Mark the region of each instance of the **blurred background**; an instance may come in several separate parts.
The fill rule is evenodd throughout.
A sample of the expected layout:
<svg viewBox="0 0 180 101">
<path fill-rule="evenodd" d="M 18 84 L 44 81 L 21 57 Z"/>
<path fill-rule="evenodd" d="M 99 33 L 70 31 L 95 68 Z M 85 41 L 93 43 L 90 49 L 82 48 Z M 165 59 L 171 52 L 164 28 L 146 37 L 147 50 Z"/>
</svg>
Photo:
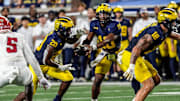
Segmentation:
<svg viewBox="0 0 180 101">
<path fill-rule="evenodd" d="M 131 23 L 130 27 L 132 30 L 128 33 L 132 33 L 132 37 L 141 29 L 152 22 L 156 22 L 156 17 L 160 9 L 168 6 L 168 4 L 171 4 L 173 8 L 177 11 L 180 17 L 180 0 L 173 0 L 175 1 L 167 0 L 0 0 L 0 5 L 1 15 L 8 17 L 8 18 L 13 26 L 12 30 L 15 32 L 18 32 L 25 35 L 26 40 L 29 44 L 33 52 L 41 42 L 46 34 L 54 30 L 54 22 L 57 17 L 67 16 L 72 18 L 75 24 L 73 32 L 75 34 L 80 34 L 82 35 L 80 39 L 77 43 L 73 44 L 66 44 L 63 50 L 63 54 L 58 57 L 63 64 L 67 64 L 72 63 L 76 70 L 77 71 L 72 71 L 74 78 L 73 82 L 84 82 L 94 80 L 94 68 L 89 65 L 90 61 L 94 60 L 96 55 L 96 51 L 94 51 L 88 56 L 79 56 L 74 54 L 74 48 L 78 46 L 86 37 L 89 31 L 89 23 L 94 19 L 96 19 L 96 15 L 95 10 L 98 4 L 106 2 L 110 4 L 113 8 L 121 6 L 123 9 L 122 13 L 123 17 L 129 19 Z M 155 62 L 155 66 L 161 76 L 163 80 L 174 81 L 179 81 L 180 64 L 179 60 L 180 54 L 180 42 L 173 40 L 171 45 L 169 45 L 168 41 L 163 43 L 162 45 L 153 52 L 153 61 Z M 122 71 L 118 67 L 115 62 L 112 66 L 110 71 L 106 75 L 105 80 L 110 81 L 125 81 L 122 75 Z M 113 19 L 115 16 L 115 12 L 111 14 Z M 175 53 L 175 56 L 172 56 L 171 53 Z M 90 44 L 96 44 L 95 42 Z M 48 79 L 55 80 L 50 78 Z"/>
</svg>

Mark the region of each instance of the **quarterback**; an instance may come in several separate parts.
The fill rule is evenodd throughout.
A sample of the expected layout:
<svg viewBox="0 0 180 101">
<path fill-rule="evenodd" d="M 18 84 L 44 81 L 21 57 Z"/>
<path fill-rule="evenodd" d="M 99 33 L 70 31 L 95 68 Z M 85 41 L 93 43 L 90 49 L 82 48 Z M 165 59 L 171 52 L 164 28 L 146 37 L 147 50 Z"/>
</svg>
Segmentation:
<svg viewBox="0 0 180 101">
<path fill-rule="evenodd" d="M 97 20 L 95 20 L 91 21 L 90 26 L 90 32 L 87 37 L 87 38 L 83 43 L 84 46 L 89 48 L 89 50 L 95 50 L 98 48 L 100 51 L 95 60 L 91 62 L 92 67 L 96 66 L 95 69 L 95 79 L 92 86 L 92 101 L 97 101 L 99 93 L 100 93 L 100 86 L 103 80 L 105 75 L 109 70 L 111 66 L 112 62 L 112 61 L 116 61 L 116 52 L 119 50 L 120 46 L 120 30 L 121 26 L 118 22 L 111 20 L 111 15 L 112 9 L 108 4 L 104 3 L 103 3 L 99 5 L 96 10 L 96 14 Z M 95 45 L 89 46 L 90 43 L 94 35 L 96 35 L 98 39 L 98 41 L 97 45 Z"/>
</svg>

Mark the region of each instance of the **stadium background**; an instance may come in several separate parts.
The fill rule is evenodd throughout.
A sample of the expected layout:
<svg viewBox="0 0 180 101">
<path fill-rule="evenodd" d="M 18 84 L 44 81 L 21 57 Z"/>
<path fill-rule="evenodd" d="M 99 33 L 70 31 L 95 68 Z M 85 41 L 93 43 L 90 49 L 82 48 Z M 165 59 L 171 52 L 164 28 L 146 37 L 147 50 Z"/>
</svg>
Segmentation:
<svg viewBox="0 0 180 101">
<path fill-rule="evenodd" d="M 22 18 L 26 18 L 31 19 L 30 11 L 36 12 L 34 21 L 38 23 L 30 22 L 32 24 L 27 25 L 32 27 L 32 32 L 29 32 L 33 35 L 28 35 L 26 40 L 30 40 L 30 44 L 32 45 L 32 51 L 34 50 L 33 48 L 40 43 L 49 30 L 44 30 L 48 28 L 52 30 L 51 26 L 47 26 L 52 24 L 50 20 L 48 24 L 48 22 L 50 13 L 53 13 L 56 17 L 60 16 L 60 13 L 65 13 L 66 16 L 70 16 L 78 26 L 78 18 L 80 18 L 80 21 L 87 20 L 88 16 L 88 8 L 96 8 L 98 4 L 105 2 L 110 4 L 113 8 L 117 6 L 122 6 L 124 9 L 124 17 L 130 18 L 134 24 L 139 18 L 139 15 L 141 8 L 147 8 L 149 17 L 155 18 L 156 16 L 154 9 L 156 7 L 162 8 L 167 6 L 172 0 L 0 0 L 0 8 L 3 10 L 3 8 L 8 8 L 9 10 L 8 18 L 12 21 L 13 31 L 18 31 L 22 26 Z M 179 101 L 180 97 L 180 93 L 179 71 L 180 71 L 179 66 L 179 60 L 177 59 L 175 67 L 176 70 L 175 75 L 178 77 L 174 80 L 169 68 L 168 60 L 166 60 L 167 63 L 165 67 L 162 67 L 161 63 L 161 56 L 156 59 L 159 67 L 162 72 L 161 76 L 162 76 L 163 83 L 152 92 L 147 100 L 148 101 Z M 81 64 L 81 59 L 77 58 L 74 59 L 79 59 L 78 64 L 76 64 L 76 72 L 74 72 L 75 78 L 73 84 L 65 95 L 64 101 L 89 101 L 91 94 L 91 86 L 93 78 L 93 69 L 88 64 L 90 60 L 90 56 L 89 59 L 86 61 L 87 63 L 83 70 L 84 75 L 81 70 L 82 69 Z M 121 74 L 118 73 L 118 75 L 114 74 L 115 70 L 112 68 L 109 74 L 108 73 L 105 79 L 107 82 L 103 83 L 102 92 L 100 96 L 100 101 L 119 101 L 121 98 L 121 101 L 130 101 L 133 97 L 133 91 L 128 82 L 124 80 Z M 53 83 L 53 87 L 45 92 L 40 88 L 34 98 L 34 101 L 50 101 L 56 93 L 57 85 L 61 82 L 54 79 L 47 77 Z M 0 101 L 11 101 L 15 97 L 17 93 L 23 90 L 23 87 L 19 87 L 11 85 L 4 88 L 0 88 Z M 83 28 L 76 28 L 79 29 L 74 32 L 76 33 L 84 33 Z M 35 28 L 39 23 L 43 23 L 45 27 L 41 27 L 39 24 L 39 27 Z M 180 7 L 180 0 L 174 0 Z M 63 53 L 60 57 L 61 61 L 63 61 L 65 57 L 64 58 Z M 73 45 L 68 46 L 64 49 L 68 49 Z M 70 62 L 74 63 L 75 61 L 73 58 Z M 37 29 L 39 29 L 42 28 L 38 33 Z M 159 56 L 159 53 L 157 49 L 157 55 Z M 177 43 L 177 47 L 180 47 L 178 44 Z M 81 72 L 83 76 L 81 78 Z M 1 16 L 2 14 L 3 11 L 1 11 Z"/>
</svg>

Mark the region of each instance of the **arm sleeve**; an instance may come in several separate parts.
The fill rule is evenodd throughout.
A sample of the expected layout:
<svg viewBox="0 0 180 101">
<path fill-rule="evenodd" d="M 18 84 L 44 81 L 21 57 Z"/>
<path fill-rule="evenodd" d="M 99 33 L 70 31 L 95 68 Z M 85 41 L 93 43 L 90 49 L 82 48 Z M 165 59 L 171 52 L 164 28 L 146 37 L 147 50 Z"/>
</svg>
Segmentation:
<svg viewBox="0 0 180 101">
<path fill-rule="evenodd" d="M 108 29 L 108 33 L 112 33 L 116 35 L 120 35 L 121 31 L 121 24 L 119 23 L 115 23 L 117 24 L 113 24 L 115 25 L 111 27 L 109 31 Z"/>
<path fill-rule="evenodd" d="M 39 65 L 39 64 L 34 55 L 29 46 L 25 41 L 24 39 L 23 46 L 23 50 L 25 57 L 26 61 L 30 64 L 31 64 L 31 65 L 34 70 L 34 71 L 36 74 L 39 80 L 40 79 L 43 77 L 44 77 Z"/>
<path fill-rule="evenodd" d="M 91 22 L 90 25 L 90 32 L 94 32 L 94 27 L 93 29 L 94 25 L 94 22 Z"/>
<path fill-rule="evenodd" d="M 132 27 L 132 20 L 128 20 L 127 23 L 127 27 Z"/>
<path fill-rule="evenodd" d="M 153 28 L 150 29 L 146 32 L 149 34 L 150 34 L 153 40 L 154 41 L 159 39 L 160 37 L 159 33 L 157 32 L 158 31 Z"/>
</svg>

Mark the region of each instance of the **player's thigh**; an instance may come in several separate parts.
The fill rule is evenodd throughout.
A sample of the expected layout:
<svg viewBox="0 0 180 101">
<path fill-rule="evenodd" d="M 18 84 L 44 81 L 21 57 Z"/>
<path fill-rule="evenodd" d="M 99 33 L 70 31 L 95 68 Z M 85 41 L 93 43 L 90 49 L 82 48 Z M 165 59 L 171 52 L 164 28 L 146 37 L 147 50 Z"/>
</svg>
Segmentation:
<svg viewBox="0 0 180 101">
<path fill-rule="evenodd" d="M 144 61 L 144 62 L 148 68 L 149 72 L 153 75 L 151 76 L 154 77 L 159 73 L 157 71 L 149 61 L 145 60 Z"/>
<path fill-rule="evenodd" d="M 129 44 L 129 41 L 128 40 L 125 40 L 121 41 L 120 51 L 121 51 L 127 48 Z"/>
<path fill-rule="evenodd" d="M 166 48 L 165 49 L 166 43 L 164 41 L 159 47 L 160 55 L 163 57 L 167 57 L 168 56 L 168 52 Z"/>
<path fill-rule="evenodd" d="M 121 64 L 119 64 L 119 66 L 121 69 L 121 70 L 125 72 L 128 68 L 129 66 L 131 55 L 131 53 L 125 50 L 121 55 L 122 55 Z"/>
<path fill-rule="evenodd" d="M 72 81 L 73 80 L 73 76 L 70 71 L 66 70 L 67 71 L 61 71 L 60 69 L 53 67 L 49 66 L 45 66 L 49 68 L 48 69 L 47 74 L 51 77 L 64 81 Z"/>
<path fill-rule="evenodd" d="M 167 45 L 168 45 L 168 53 L 170 58 L 175 58 L 177 56 L 177 40 L 172 40 L 172 39 L 168 38 Z M 172 50 L 172 47 L 174 47 L 174 50 Z M 173 41 L 173 44 L 172 43 L 171 41 Z M 173 45 L 173 46 L 172 46 Z"/>
<path fill-rule="evenodd" d="M 5 86 L 9 84 L 9 80 L 8 80 L 6 75 L 1 71 L 0 74 L 0 88 Z"/>
<path fill-rule="evenodd" d="M 142 83 L 144 81 L 151 77 L 152 77 L 152 75 L 150 71 L 149 72 L 148 68 L 144 62 L 145 61 L 142 57 L 138 57 L 135 64 L 135 76 L 136 80 Z M 131 52 L 127 51 L 124 51 L 122 55 L 122 65 L 121 63 L 120 67 L 124 72 L 129 68 L 129 65 L 131 57 Z"/>
<path fill-rule="evenodd" d="M 19 68 L 19 73 L 16 79 L 16 84 L 21 85 L 28 85 L 32 82 L 33 78 L 33 76 L 31 72 L 27 66 L 23 66 Z"/>
<path fill-rule="evenodd" d="M 100 63 L 97 64 L 95 68 L 95 73 L 98 74 L 96 73 L 102 74 L 106 74 L 110 69 L 112 62 L 113 61 L 108 60 L 106 55 L 100 62 Z"/>
</svg>

